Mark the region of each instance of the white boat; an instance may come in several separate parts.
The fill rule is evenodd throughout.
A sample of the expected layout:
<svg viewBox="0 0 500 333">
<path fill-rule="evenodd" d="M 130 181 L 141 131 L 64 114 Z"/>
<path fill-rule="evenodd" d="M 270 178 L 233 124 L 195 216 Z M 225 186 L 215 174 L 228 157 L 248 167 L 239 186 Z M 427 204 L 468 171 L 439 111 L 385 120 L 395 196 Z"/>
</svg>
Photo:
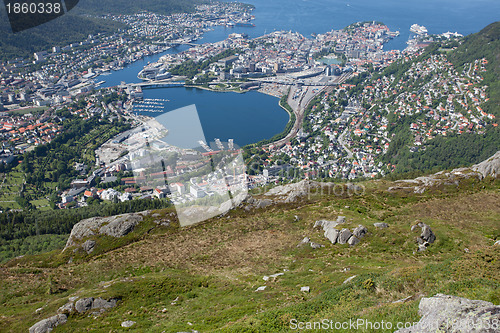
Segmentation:
<svg viewBox="0 0 500 333">
<path fill-rule="evenodd" d="M 410 31 L 417 34 L 422 35 L 424 35 L 428 33 L 428 31 L 426 27 L 418 25 L 419 24 L 414 24 L 410 27 Z"/>
</svg>

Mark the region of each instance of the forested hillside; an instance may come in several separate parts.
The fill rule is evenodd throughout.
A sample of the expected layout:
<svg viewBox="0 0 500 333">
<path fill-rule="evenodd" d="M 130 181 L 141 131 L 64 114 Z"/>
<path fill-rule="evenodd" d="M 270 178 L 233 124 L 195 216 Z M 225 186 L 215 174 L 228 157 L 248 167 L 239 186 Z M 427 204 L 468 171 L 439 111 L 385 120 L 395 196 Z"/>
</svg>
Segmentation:
<svg viewBox="0 0 500 333">
<path fill-rule="evenodd" d="M 11 30 L 4 6 L 0 6 L 0 61 L 21 57 L 27 57 L 32 56 L 34 52 L 45 50 L 53 46 L 62 46 L 85 39 L 90 34 L 95 34 L 99 32 L 108 33 L 126 27 L 113 21 L 88 17 L 87 15 L 96 16 L 106 14 L 130 14 L 145 10 L 165 14 L 192 11 L 196 3 L 200 3 L 202 1 L 174 0 L 141 0 L 137 1 L 121 0 L 80 0 L 77 6 L 68 14 L 35 28 L 13 34 Z"/>
<path fill-rule="evenodd" d="M 196 4 L 204 2 L 204 0 L 138 0 L 134 1 L 126 0 L 80 0 L 79 5 L 75 8 L 75 12 L 95 15 L 110 14 L 132 14 L 141 11 L 148 11 L 163 14 L 169 14 L 177 12 L 189 12 L 193 10 Z"/>
<path fill-rule="evenodd" d="M 4 9 L 0 13 L 0 61 L 12 60 L 19 57 L 26 58 L 32 56 L 34 52 L 47 50 L 53 46 L 63 46 L 84 40 L 89 34 L 106 33 L 110 33 L 126 26 L 113 21 L 79 16 L 70 13 L 40 26 L 14 34 L 12 33 Z"/>
</svg>

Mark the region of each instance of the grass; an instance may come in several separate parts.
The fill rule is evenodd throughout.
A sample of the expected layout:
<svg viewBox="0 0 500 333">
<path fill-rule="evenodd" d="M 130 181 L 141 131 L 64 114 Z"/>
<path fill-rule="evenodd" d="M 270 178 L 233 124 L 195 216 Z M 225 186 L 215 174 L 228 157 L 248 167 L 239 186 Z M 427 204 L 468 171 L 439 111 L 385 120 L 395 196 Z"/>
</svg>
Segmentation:
<svg viewBox="0 0 500 333">
<path fill-rule="evenodd" d="M 19 109 L 8 111 L 9 114 L 14 115 L 24 115 L 30 113 L 41 113 L 49 108 L 47 107 L 35 107 L 31 108 L 27 108 Z"/>
<path fill-rule="evenodd" d="M 441 189 L 420 195 L 384 192 L 390 184 L 383 181 L 366 183 L 367 191 L 363 196 L 339 197 L 332 195 L 315 196 L 296 203 L 274 205 L 262 210 L 247 212 L 242 209 L 232 210 L 225 216 L 183 229 L 178 228 L 170 210 L 158 211 L 155 217 L 151 214 L 135 232 L 122 239 L 100 238 L 95 251 L 91 255 L 78 251 L 54 252 L 12 260 L 0 268 L 0 320 L 6 332 L 26 331 L 33 323 L 50 316 L 71 296 L 119 298 L 118 306 L 102 314 L 97 320 L 86 315 L 72 315 L 64 326 L 57 327 L 53 332 L 80 332 L 83 328 L 99 332 L 116 332 L 124 330 L 120 325 L 125 320 L 137 321 L 129 332 L 172 332 L 194 330 L 205 332 L 290 332 L 290 320 L 317 321 L 324 319 L 342 322 L 360 318 L 372 322 L 383 320 L 393 323 L 419 321 L 418 304 L 421 297 L 442 293 L 500 303 L 500 247 L 491 246 L 500 236 L 499 181 L 488 180 L 483 182 L 484 188 L 464 186 L 453 192 Z M 349 229 L 363 223 L 370 232 L 356 247 L 330 244 L 321 231 L 312 229 L 315 220 L 322 219 L 336 219 L 338 215 L 346 216 Z M 429 224 L 438 240 L 423 253 L 414 253 L 416 234 L 409 229 L 418 220 Z M 326 247 L 317 250 L 296 246 L 305 235 Z M 155 228 L 154 219 L 168 219 L 173 222 L 170 228 Z M 383 221 L 389 224 L 388 229 L 374 229 L 373 223 Z M 263 277 L 279 272 L 285 274 L 264 282 Z M 310 286 L 310 293 L 300 292 L 301 286 Z M 391 303 L 410 296 L 409 302 Z M 263 292 L 254 291 L 261 286 L 268 286 Z M 340 331 L 370 332 L 375 330 L 347 330 Z M 354 274 L 354 279 L 348 283 L 342 283 Z"/>
<path fill-rule="evenodd" d="M 24 181 L 24 177 L 23 173 L 16 171 L 11 171 L 8 175 L 4 174 L 0 174 L 0 210 L 9 208 L 12 209 L 20 209 L 21 207 L 15 202 L 15 198 L 19 195 L 19 192 Z"/>
</svg>

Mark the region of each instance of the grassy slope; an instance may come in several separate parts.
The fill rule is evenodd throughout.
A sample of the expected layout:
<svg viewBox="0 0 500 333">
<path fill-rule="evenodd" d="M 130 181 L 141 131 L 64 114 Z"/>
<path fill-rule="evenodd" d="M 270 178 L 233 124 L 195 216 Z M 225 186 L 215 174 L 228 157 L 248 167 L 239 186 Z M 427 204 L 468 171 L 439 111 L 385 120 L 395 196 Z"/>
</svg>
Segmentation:
<svg viewBox="0 0 500 333">
<path fill-rule="evenodd" d="M 418 295 L 432 295 L 439 292 L 500 303 L 500 278 L 497 273 L 500 268 L 500 247 L 492 247 L 493 240 L 500 238 L 499 181 L 488 180 L 480 184 L 466 183 L 459 188 L 447 187 L 425 195 L 388 194 L 385 190 L 389 184 L 383 181 L 368 182 L 366 194 L 358 197 L 315 196 L 299 203 L 271 207 L 257 212 L 231 211 L 229 215 L 186 229 L 160 229 L 137 242 L 124 246 L 130 239 L 102 246 L 90 258 L 77 254 L 71 264 L 64 264 L 72 254 L 55 252 L 38 256 L 17 259 L 0 268 L 0 321 L 6 332 L 24 331 L 35 322 L 55 314 L 57 308 L 65 303 L 69 296 L 121 297 L 119 305 L 96 320 L 83 315 L 70 317 L 69 322 L 53 332 L 81 332 L 83 327 L 100 332 L 121 331 L 120 323 L 126 319 L 138 322 L 129 331 L 173 332 L 189 330 L 239 332 L 272 332 L 287 331 L 290 319 L 315 320 L 327 318 L 338 322 L 360 317 L 369 320 L 418 321 Z M 346 215 L 350 226 L 367 225 L 371 233 L 356 247 L 328 244 L 321 232 L 311 229 L 314 221 L 320 219 L 334 219 L 339 215 Z M 437 236 L 437 241 L 423 254 L 413 254 L 415 234 L 410 232 L 410 227 L 417 219 L 430 225 Z M 323 249 L 297 248 L 296 244 L 305 236 L 325 245 Z M 391 225 L 388 229 L 376 230 L 371 224 L 383 220 Z M 261 277 L 285 270 L 285 275 L 266 282 Z M 390 302 L 414 295 L 410 302 L 395 304 Z M 311 293 L 300 293 L 300 286 L 311 286 Z M 343 280 L 353 275 L 358 275 L 350 284 L 342 284 Z M 152 222 L 148 222 L 138 233 L 148 230 Z M 266 285 L 267 290 L 255 293 L 256 288 Z M 42 312 L 34 314 L 42 306 Z M 295 222 L 294 215 L 301 219 Z"/>
</svg>

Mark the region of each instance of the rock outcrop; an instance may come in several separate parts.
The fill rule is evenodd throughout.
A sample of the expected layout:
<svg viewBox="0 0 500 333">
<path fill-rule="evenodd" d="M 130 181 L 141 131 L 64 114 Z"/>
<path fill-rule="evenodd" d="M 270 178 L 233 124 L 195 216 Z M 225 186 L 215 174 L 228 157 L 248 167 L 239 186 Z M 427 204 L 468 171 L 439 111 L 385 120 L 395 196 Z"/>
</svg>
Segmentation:
<svg viewBox="0 0 500 333">
<path fill-rule="evenodd" d="M 436 239 L 435 235 L 431 229 L 427 224 L 420 222 L 419 222 L 411 227 L 411 231 L 415 231 L 419 228 L 421 229 L 421 233 L 419 237 L 416 238 L 417 243 L 418 247 L 417 251 L 420 252 L 425 251 L 430 244 L 434 243 Z"/>
<path fill-rule="evenodd" d="M 353 234 L 352 233 L 349 229 L 345 228 L 343 228 L 339 233 L 337 241 L 337 243 L 342 244 L 346 244 Z"/>
<path fill-rule="evenodd" d="M 66 323 L 67 321 L 67 315 L 63 314 L 60 314 L 56 315 L 38 322 L 29 328 L 29 333 L 44 333 L 51 332 L 55 327 Z"/>
<path fill-rule="evenodd" d="M 496 178 L 496 177 L 500 177 L 500 151 L 497 152 L 497 153 L 488 159 L 478 164 L 472 166 L 471 169 L 481 174 L 482 178 L 489 176 Z"/>
<path fill-rule="evenodd" d="M 358 227 L 353 230 L 353 235 L 359 239 L 363 238 L 368 232 L 367 228 L 361 225 L 358 226 Z"/>
<path fill-rule="evenodd" d="M 500 150 L 496 154 L 484 161 L 469 168 L 458 168 L 448 172 L 441 171 L 432 175 L 419 177 L 414 179 L 400 180 L 395 182 L 397 185 L 389 187 L 387 191 L 407 191 L 419 194 L 423 193 L 428 189 L 434 186 L 441 185 L 451 185 L 458 186 L 463 179 L 475 178 L 481 180 L 489 176 L 496 178 L 500 176 Z"/>
<path fill-rule="evenodd" d="M 70 247 L 78 245 L 80 240 L 91 236 L 102 235 L 106 235 L 114 237 L 123 237 L 132 231 L 143 219 L 148 212 L 143 212 L 139 213 L 124 214 L 110 217 L 96 217 L 83 220 L 74 225 L 65 247 L 63 251 Z M 88 253 L 92 252 L 96 244 L 94 240 L 88 240 L 83 244 L 82 248 Z"/>
<path fill-rule="evenodd" d="M 305 237 L 297 246 L 297 247 L 301 247 L 305 245 L 309 244 L 312 249 L 316 249 L 324 247 L 324 245 L 316 243 L 311 241 L 309 237 Z"/>
<path fill-rule="evenodd" d="M 298 198 L 306 196 L 310 194 L 312 190 L 316 189 L 321 188 L 321 184 L 313 181 L 307 180 L 303 180 L 297 183 L 289 184 L 275 187 L 268 191 L 265 195 L 268 196 L 272 196 L 276 197 L 274 201 L 288 203 L 296 201 Z"/>
<path fill-rule="evenodd" d="M 118 299 L 111 299 L 107 300 L 100 298 L 84 298 L 78 299 L 72 298 L 64 305 L 58 309 L 58 313 L 63 314 L 80 313 L 84 313 L 90 310 L 94 310 L 95 314 L 99 314 L 103 312 L 107 309 L 115 307 L 117 305 Z"/>
<path fill-rule="evenodd" d="M 245 210 L 249 211 L 253 209 L 260 209 L 265 208 L 273 204 L 273 201 L 269 199 L 255 199 L 251 197 L 248 197 L 246 201 L 246 203 Z"/>
<path fill-rule="evenodd" d="M 355 228 L 352 232 L 348 229 L 344 228 L 340 230 L 336 228 L 336 227 L 345 223 L 346 221 L 345 216 L 338 216 L 336 221 L 323 220 L 319 220 L 315 222 L 313 228 L 322 228 L 324 232 L 324 236 L 333 244 L 348 244 L 352 246 L 357 245 L 364 236 L 368 233 L 368 229 L 361 225 Z"/>
<path fill-rule="evenodd" d="M 428 298 L 422 298 L 419 305 L 419 313 L 422 317 L 418 323 L 411 327 L 396 331 L 396 333 L 426 333 L 430 332 L 453 333 L 488 333 L 499 332 L 500 328 L 500 306 L 496 306 L 489 302 L 478 300 L 472 300 L 460 297 L 439 294 Z"/>
<path fill-rule="evenodd" d="M 69 315 L 73 313 L 84 313 L 92 309 L 92 315 L 97 316 L 103 313 L 107 309 L 115 307 L 117 305 L 118 299 L 114 299 L 106 300 L 102 298 L 86 298 L 78 299 L 78 297 L 71 297 L 65 305 L 61 306 L 58 310 L 58 314 L 49 318 L 40 321 L 35 324 L 29 329 L 29 333 L 44 333 L 51 332 L 55 327 L 66 323 Z"/>
</svg>

